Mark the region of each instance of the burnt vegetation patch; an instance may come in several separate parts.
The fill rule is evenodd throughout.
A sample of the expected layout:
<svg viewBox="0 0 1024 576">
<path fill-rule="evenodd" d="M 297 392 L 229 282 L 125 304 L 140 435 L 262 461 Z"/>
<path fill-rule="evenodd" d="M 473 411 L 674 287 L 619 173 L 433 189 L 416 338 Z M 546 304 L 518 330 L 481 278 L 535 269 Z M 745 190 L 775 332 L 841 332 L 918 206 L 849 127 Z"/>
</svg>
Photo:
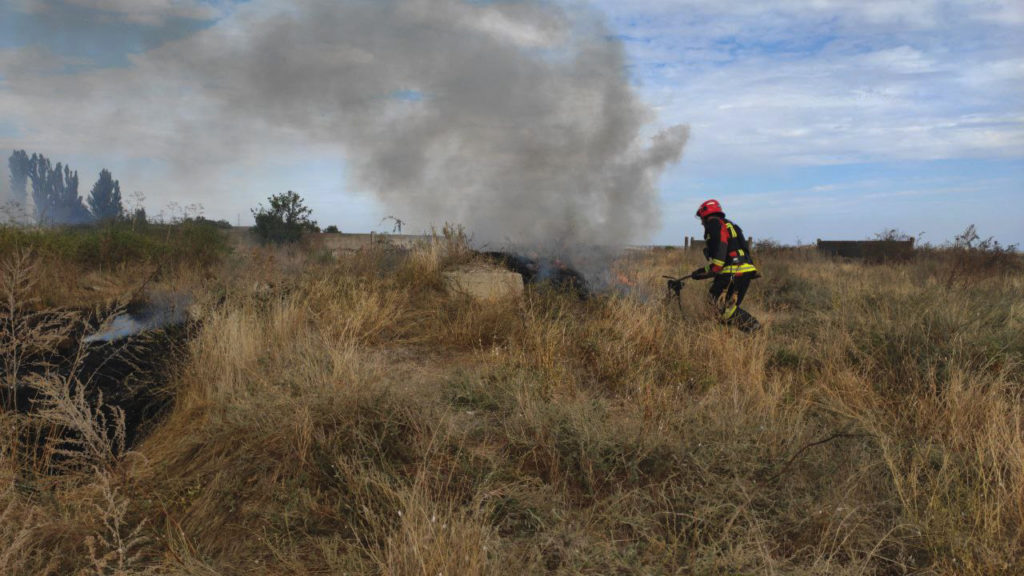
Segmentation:
<svg viewBox="0 0 1024 576">
<path fill-rule="evenodd" d="M 115 303 L 89 308 L 45 307 L 38 294 L 42 268 L 53 265 L 54 254 L 40 256 L 32 249 L 18 249 L 0 261 L 0 377 L 0 417 L 16 426 L 8 431 L 38 474 L 58 472 L 77 466 L 101 466 L 132 449 L 169 411 L 174 401 L 168 383 L 185 354 L 184 345 L 190 333 L 184 299 L 151 299 L 138 295 L 122 306 Z"/>
<path fill-rule="evenodd" d="M 583 275 L 568 262 L 556 257 L 500 251 L 490 251 L 482 253 L 493 262 L 521 275 L 526 285 L 531 286 L 552 289 L 556 291 L 577 295 L 580 299 L 588 299 L 592 294 L 591 288 Z"/>
<path fill-rule="evenodd" d="M 0 388 L 0 404 L 6 409 L 31 416 L 52 409 L 55 401 L 81 399 L 94 411 L 106 414 L 107 425 L 123 427 L 125 448 L 130 448 L 168 411 L 174 399 L 167 385 L 174 369 L 183 357 L 190 328 L 185 321 L 158 325 L 146 323 L 164 317 L 142 303 L 131 306 L 136 313 L 98 314 L 93 311 L 57 311 L 34 315 L 19 327 L 31 331 L 27 336 L 44 339 L 43 346 L 17 341 L 27 335 L 16 331 L 3 331 L 1 345 L 7 352 L 21 347 L 18 354 L 5 354 L 0 360 L 0 366 L 7 378 Z M 112 322 L 117 332 L 103 336 Z M 0 322 L 11 327 L 11 318 L 0 318 Z M 42 333 L 48 331 L 58 334 L 56 339 Z M 62 434 L 76 435 L 74 430 L 65 429 Z"/>
</svg>

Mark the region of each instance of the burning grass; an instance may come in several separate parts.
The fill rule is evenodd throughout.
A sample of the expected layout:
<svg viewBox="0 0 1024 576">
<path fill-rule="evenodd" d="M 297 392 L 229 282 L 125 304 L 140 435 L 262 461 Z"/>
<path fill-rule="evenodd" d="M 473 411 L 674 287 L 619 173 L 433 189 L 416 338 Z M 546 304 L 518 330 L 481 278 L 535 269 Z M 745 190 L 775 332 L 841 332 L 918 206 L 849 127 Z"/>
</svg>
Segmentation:
<svg viewBox="0 0 1024 576">
<path fill-rule="evenodd" d="M 612 573 L 993 574 L 1024 571 L 1024 410 L 1021 403 L 1024 344 L 1020 268 L 952 285 L 940 260 L 869 266 L 820 259 L 812 254 L 781 252 L 759 260 L 766 276 L 755 284 L 747 300 L 767 328 L 753 337 L 720 327 L 703 310 L 704 285 L 686 285 L 681 307 L 663 299 L 662 275 L 694 268 L 698 255 L 681 251 L 631 255 L 614 270 L 636 285 L 587 298 L 538 286 L 519 299 L 485 303 L 446 296 L 440 276 L 450 252 L 433 247 L 408 254 L 381 247 L 333 260 L 262 248 L 232 256 L 196 296 L 204 317 L 172 379 L 173 410 L 142 442 L 129 449 L 94 450 L 83 465 L 59 475 L 43 473 L 15 438 L 32 422 L 25 414 L 0 413 L 0 569 L 1 573 L 382 574 Z M 107 430 L 96 418 L 77 418 Z"/>
</svg>

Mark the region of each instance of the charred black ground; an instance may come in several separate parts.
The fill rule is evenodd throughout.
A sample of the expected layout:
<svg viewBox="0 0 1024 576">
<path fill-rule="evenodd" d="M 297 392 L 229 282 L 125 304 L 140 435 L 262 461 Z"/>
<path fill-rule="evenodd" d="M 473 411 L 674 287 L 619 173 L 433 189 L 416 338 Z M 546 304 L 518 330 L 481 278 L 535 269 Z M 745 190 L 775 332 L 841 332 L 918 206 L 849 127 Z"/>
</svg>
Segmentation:
<svg viewBox="0 0 1024 576">
<path fill-rule="evenodd" d="M 57 312 L 53 315 L 73 324 L 69 328 L 67 337 L 52 351 L 27 355 L 22 360 L 13 388 L 8 384 L 0 384 L 0 408 L 30 414 L 44 401 L 40 392 L 32 383 L 40 377 L 67 382 L 69 394 L 76 394 L 80 389 L 93 409 L 101 403 L 107 408 L 118 407 L 124 412 L 127 445 L 131 446 L 148 430 L 171 405 L 173 397 L 167 387 L 171 369 L 175 361 L 184 351 L 190 328 L 184 320 L 159 327 L 146 323 L 155 313 L 152 305 L 141 303 L 128 306 L 128 311 L 117 315 L 82 312 L 68 314 Z M 143 330 L 109 339 L 94 339 L 111 317 L 140 318 Z M 0 358 L 0 363 L 7 372 L 6 362 Z M 37 321 L 46 322 L 47 317 L 40 317 Z"/>
<path fill-rule="evenodd" d="M 591 295 L 591 290 L 583 275 L 566 262 L 556 257 L 547 257 L 510 252 L 498 251 L 490 251 L 482 253 L 494 262 L 510 270 L 520 274 L 527 285 L 548 286 L 556 290 L 575 294 L 581 299 L 588 299 Z"/>
</svg>

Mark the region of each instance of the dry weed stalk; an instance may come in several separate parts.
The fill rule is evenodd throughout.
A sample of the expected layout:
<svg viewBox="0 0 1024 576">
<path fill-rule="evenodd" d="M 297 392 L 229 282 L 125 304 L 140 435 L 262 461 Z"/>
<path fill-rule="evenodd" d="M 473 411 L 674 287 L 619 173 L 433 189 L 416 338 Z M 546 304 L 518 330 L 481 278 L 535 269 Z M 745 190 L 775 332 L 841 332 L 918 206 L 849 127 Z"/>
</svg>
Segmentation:
<svg viewBox="0 0 1024 576">
<path fill-rule="evenodd" d="M 92 566 L 79 572 L 80 576 L 114 576 L 143 575 L 156 573 L 156 566 L 146 566 L 144 561 L 145 545 L 150 541 L 143 533 L 146 523 L 145 519 L 132 526 L 128 520 L 129 499 L 123 495 L 119 489 L 111 483 L 109 473 L 95 468 L 94 473 L 95 483 L 100 491 L 100 503 L 93 504 L 95 513 L 102 523 L 103 530 L 87 537 L 85 543 Z"/>
<path fill-rule="evenodd" d="M 34 533 L 33 528 L 40 521 L 39 514 L 34 508 L 25 505 L 15 496 L 13 485 L 5 483 L 5 487 L 0 493 L 4 507 L 0 513 L 0 542 L 4 543 L 4 547 L 0 552 L 0 573 L 11 574 L 26 562 L 26 556 L 30 555 L 34 544 Z"/>
<path fill-rule="evenodd" d="M 0 297 L 2 301 L 0 308 L 0 361 L 3 365 L 3 385 L 12 390 L 18 386 L 18 379 L 26 367 L 26 363 L 34 364 L 36 368 L 45 368 L 47 361 L 46 357 L 56 351 L 57 347 L 67 339 L 77 316 L 68 312 L 39 311 L 32 308 L 40 301 L 35 292 L 38 284 L 38 261 L 31 250 L 19 249 L 0 261 Z"/>
<path fill-rule="evenodd" d="M 78 380 L 78 372 L 86 350 L 80 345 L 62 376 L 53 361 L 78 327 L 79 315 L 67 311 L 37 311 L 38 260 L 29 250 L 19 250 L 0 262 L 0 294 L 3 298 L 0 314 L 0 360 L 4 364 L 3 385 L 31 390 L 34 395 L 32 406 L 18 406 L 22 410 L 33 409 L 29 414 L 3 413 L 4 435 L 0 442 L 4 486 L 0 494 L 0 527 L 0 573 L 19 573 L 30 568 L 57 574 L 84 559 L 67 558 L 65 552 L 83 542 L 64 541 L 59 548 L 46 549 L 56 532 L 96 520 L 105 529 L 85 542 L 93 565 L 82 574 L 135 574 L 143 525 L 127 530 L 128 501 L 112 483 L 110 476 L 126 452 L 124 412 L 117 407 L 105 405 L 100 391 L 90 400 L 86 393 L 87 383 Z M 99 492 L 100 504 L 76 501 L 75 490 L 89 490 L 92 486 Z M 79 506 L 92 507 L 92 512 L 65 519 L 62 510 Z M 47 492 L 38 492 L 41 486 L 48 486 Z"/>
<path fill-rule="evenodd" d="M 90 400 L 86 395 L 86 385 L 70 376 L 66 378 L 50 377 L 34 377 L 29 380 L 30 386 L 40 394 L 36 402 L 38 407 L 34 415 L 38 421 L 48 426 L 53 431 L 49 439 L 49 452 L 52 457 L 56 457 L 59 469 L 66 472 L 90 468 L 107 471 L 120 462 L 126 451 L 125 413 L 120 407 L 104 404 L 102 391 L 97 391 L 95 399 Z"/>
</svg>

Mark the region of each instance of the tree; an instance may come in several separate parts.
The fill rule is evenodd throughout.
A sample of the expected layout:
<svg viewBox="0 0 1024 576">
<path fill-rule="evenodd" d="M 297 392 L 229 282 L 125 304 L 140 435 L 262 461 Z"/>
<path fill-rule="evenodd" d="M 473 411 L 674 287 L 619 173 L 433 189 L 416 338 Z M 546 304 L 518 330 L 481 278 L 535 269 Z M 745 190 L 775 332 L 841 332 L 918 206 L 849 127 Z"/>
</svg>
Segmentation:
<svg viewBox="0 0 1024 576">
<path fill-rule="evenodd" d="M 309 218 L 313 211 L 304 205 L 304 200 L 296 193 L 289 190 L 288 192 L 271 196 L 267 199 L 271 207 L 265 208 L 261 203 L 252 213 L 256 222 L 255 231 L 265 242 L 281 243 L 288 242 L 294 242 L 300 239 L 303 232 L 313 232 L 318 231 L 317 223 Z"/>
<path fill-rule="evenodd" d="M 144 207 L 140 206 L 134 209 L 134 211 L 131 217 L 132 225 L 133 231 L 136 226 L 144 226 L 148 224 L 147 215 Z"/>
<path fill-rule="evenodd" d="M 95 220 L 100 221 L 111 221 L 121 218 L 124 212 L 119 184 L 118 180 L 113 180 L 111 173 L 104 168 L 99 174 L 99 178 L 93 187 L 88 198 L 89 208 Z"/>
<path fill-rule="evenodd" d="M 78 193 L 79 178 L 77 172 L 58 162 L 55 166 L 51 166 L 50 160 L 39 154 L 32 154 L 28 175 L 33 187 L 32 193 L 37 221 L 41 224 L 83 224 L 91 221 L 92 217 Z"/>
<path fill-rule="evenodd" d="M 9 167 L 9 171 L 10 191 L 14 202 L 24 206 L 27 200 L 27 187 L 28 177 L 31 166 L 31 162 L 30 158 L 25 150 L 14 150 L 8 161 Z"/>
<path fill-rule="evenodd" d="M 53 172 L 49 159 L 41 155 L 33 153 L 30 160 L 28 175 L 32 185 L 32 194 L 35 211 L 36 221 L 42 224 L 46 218 L 50 216 L 51 209 L 49 197 L 50 180 Z"/>
<path fill-rule="evenodd" d="M 78 193 L 79 177 L 77 171 L 72 171 L 69 166 L 64 165 L 62 174 L 58 175 L 54 180 L 57 185 L 53 192 L 54 203 L 55 207 L 54 222 L 60 224 L 86 224 L 93 220 L 92 215 L 86 207 L 82 198 Z M 59 162 L 55 169 L 59 174 L 62 168 Z"/>
</svg>

